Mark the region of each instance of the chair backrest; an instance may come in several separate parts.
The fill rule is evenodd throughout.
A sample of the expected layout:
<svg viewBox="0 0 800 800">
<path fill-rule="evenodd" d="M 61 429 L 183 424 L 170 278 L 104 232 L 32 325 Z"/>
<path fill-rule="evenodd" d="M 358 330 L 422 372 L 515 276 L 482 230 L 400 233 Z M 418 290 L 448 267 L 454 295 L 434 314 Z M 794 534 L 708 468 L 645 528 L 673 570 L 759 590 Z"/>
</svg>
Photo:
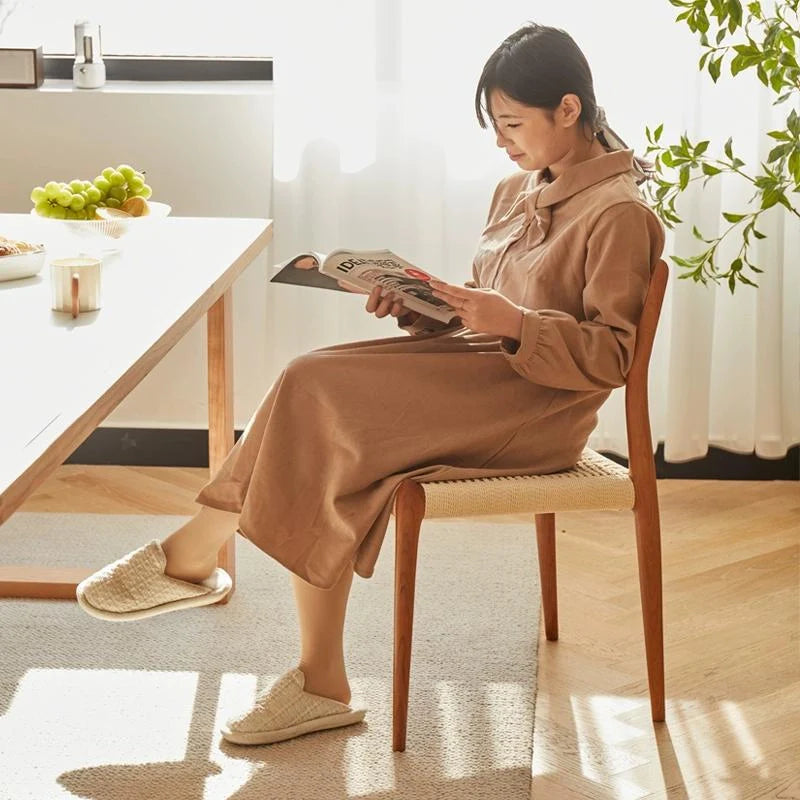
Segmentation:
<svg viewBox="0 0 800 800">
<path fill-rule="evenodd" d="M 652 448 L 648 400 L 648 367 L 667 283 L 669 270 L 665 260 L 659 260 L 653 270 L 641 317 L 637 329 L 633 361 L 626 380 L 625 403 L 630 475 L 635 488 L 639 482 L 648 481 L 655 485 L 655 469 Z"/>
</svg>

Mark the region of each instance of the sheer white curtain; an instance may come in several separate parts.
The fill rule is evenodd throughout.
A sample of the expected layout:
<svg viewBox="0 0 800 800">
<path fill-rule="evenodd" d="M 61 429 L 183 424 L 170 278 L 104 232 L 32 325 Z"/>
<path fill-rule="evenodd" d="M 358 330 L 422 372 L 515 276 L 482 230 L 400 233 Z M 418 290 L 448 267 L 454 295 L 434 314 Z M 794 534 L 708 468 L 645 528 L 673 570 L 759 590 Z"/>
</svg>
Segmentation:
<svg viewBox="0 0 800 800">
<path fill-rule="evenodd" d="M 605 108 L 612 127 L 640 154 L 645 148 L 644 126 L 665 122 L 665 139 L 687 130 L 691 137 L 711 138 L 719 147 L 733 134 L 737 154 L 754 164 L 769 145 L 760 132 L 776 127 L 787 107 L 771 108 L 771 98 L 756 80 L 743 75 L 715 86 L 695 69 L 700 50 L 694 35 L 674 19 L 676 11 L 666 0 L 611 0 L 605 4 L 544 2 L 444 3 L 416 0 L 345 0 L 336 4 L 310 3 L 277 19 L 274 206 L 276 262 L 307 248 L 324 251 L 340 246 L 391 248 L 456 283 L 469 279 L 473 253 L 496 181 L 515 169 L 495 145 L 492 133 L 478 128 L 473 109 L 474 88 L 485 60 L 504 37 L 528 19 L 564 28 L 576 39 L 592 66 L 598 103 Z M 667 460 L 681 461 L 703 456 L 709 444 L 779 458 L 800 438 L 800 272 L 795 255 L 800 251 L 800 225 L 774 208 L 758 255 L 765 270 L 758 290 L 741 287 L 732 298 L 726 287 L 705 287 L 672 276 L 651 364 L 651 406 L 654 442 L 664 441 Z M 276 374 L 289 359 L 312 348 L 345 341 L 396 335 L 393 319 L 377 320 L 363 312 L 364 297 L 270 284 L 271 373 Z M 692 222 L 708 234 L 716 232 L 721 211 L 742 209 L 749 193 L 733 180 L 686 198 L 682 210 L 690 224 L 667 237 L 667 252 L 693 253 Z M 617 391 L 603 409 L 589 445 L 627 455 L 622 392 Z"/>
</svg>

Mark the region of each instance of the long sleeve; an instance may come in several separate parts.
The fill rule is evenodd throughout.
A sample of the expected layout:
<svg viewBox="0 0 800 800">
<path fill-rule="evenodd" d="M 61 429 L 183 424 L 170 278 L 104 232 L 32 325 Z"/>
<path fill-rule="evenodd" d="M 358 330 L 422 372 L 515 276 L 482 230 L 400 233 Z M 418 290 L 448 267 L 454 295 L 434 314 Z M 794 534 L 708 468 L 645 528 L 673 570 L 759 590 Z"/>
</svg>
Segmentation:
<svg viewBox="0 0 800 800">
<path fill-rule="evenodd" d="M 623 385 L 633 358 L 636 329 L 644 303 L 652 266 L 662 253 L 665 234 L 655 215 L 643 205 L 636 202 L 622 202 L 610 207 L 599 216 L 588 238 L 585 265 L 585 287 L 581 296 L 585 320 L 581 320 L 563 311 L 548 309 L 524 309 L 521 342 L 503 338 L 501 347 L 511 366 L 521 375 L 534 383 L 558 389 L 582 391 L 606 390 Z"/>
</svg>

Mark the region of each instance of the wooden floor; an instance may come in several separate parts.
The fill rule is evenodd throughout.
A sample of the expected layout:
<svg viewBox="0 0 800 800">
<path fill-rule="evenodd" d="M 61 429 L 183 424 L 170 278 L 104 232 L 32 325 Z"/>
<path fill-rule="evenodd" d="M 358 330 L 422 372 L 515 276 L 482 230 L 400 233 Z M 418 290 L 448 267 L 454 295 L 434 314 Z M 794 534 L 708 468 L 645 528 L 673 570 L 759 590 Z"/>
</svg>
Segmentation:
<svg viewBox="0 0 800 800">
<path fill-rule="evenodd" d="M 702 800 L 799 800 L 800 792 L 800 482 L 677 481 L 660 481 L 664 574 L 667 722 L 653 726 L 649 717 L 631 515 L 627 513 L 567 514 L 557 517 L 559 570 L 560 642 L 541 641 L 533 765 L 533 797 L 554 800 L 582 798 L 686 798 Z M 63 465 L 22 508 L 27 511 L 191 514 L 197 510 L 192 498 L 207 477 L 205 469 L 88 467 Z"/>
</svg>

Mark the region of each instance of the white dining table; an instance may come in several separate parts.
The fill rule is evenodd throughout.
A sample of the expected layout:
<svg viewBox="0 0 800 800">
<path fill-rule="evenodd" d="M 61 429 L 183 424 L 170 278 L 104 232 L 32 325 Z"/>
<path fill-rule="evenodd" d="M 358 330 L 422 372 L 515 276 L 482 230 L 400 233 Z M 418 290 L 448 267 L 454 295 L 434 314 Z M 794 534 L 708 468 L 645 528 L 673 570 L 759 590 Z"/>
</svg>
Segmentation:
<svg viewBox="0 0 800 800">
<path fill-rule="evenodd" d="M 255 218 L 169 217 L 151 222 L 117 240 L 84 239 L 69 231 L 68 226 L 53 220 L 34 220 L 26 214 L 0 214 L 0 235 L 46 245 L 48 259 L 38 276 L 0 282 L 0 527 L 34 491 L 92 433 L 200 318 L 207 316 L 210 475 L 214 474 L 234 444 L 233 397 L 232 287 L 236 279 L 271 241 L 272 220 Z M 49 258 L 82 252 L 102 256 L 101 309 L 72 314 L 51 310 Z M 79 565 L 73 568 L 21 565 L 0 565 L 0 597 L 75 598 L 75 586 L 92 571 Z M 219 564 L 235 576 L 234 536 L 219 553 Z"/>
</svg>

